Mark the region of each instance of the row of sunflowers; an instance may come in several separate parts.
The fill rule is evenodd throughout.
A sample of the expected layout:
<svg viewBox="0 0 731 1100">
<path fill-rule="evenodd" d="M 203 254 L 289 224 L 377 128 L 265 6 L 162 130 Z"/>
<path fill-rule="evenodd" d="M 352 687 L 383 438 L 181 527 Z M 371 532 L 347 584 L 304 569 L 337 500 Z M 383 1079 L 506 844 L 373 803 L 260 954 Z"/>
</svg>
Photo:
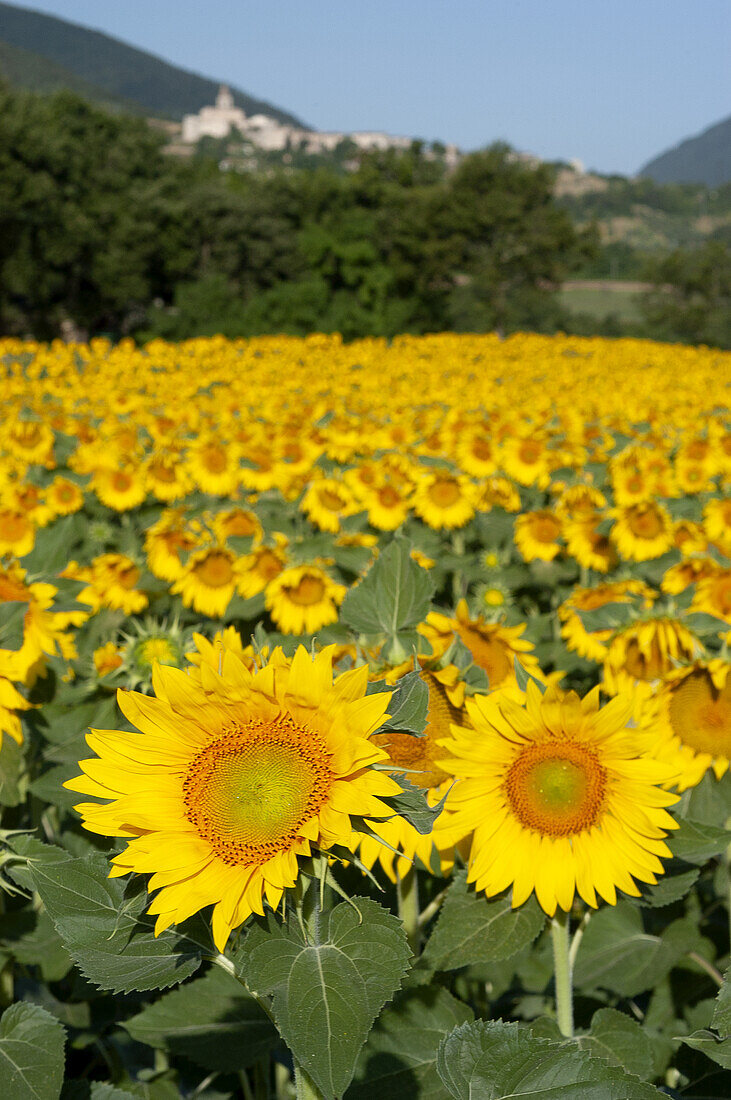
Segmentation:
<svg viewBox="0 0 731 1100">
<path fill-rule="evenodd" d="M 0 341 L 0 699 L 0 801 L 4 808 L 4 1004 L 37 1006 L 72 1038 L 66 1083 L 87 1076 L 130 1095 L 167 1096 L 369 1096 L 462 1097 L 480 1076 L 458 1081 L 443 1065 L 446 1050 L 489 1053 L 505 1065 L 516 1042 L 525 1064 L 558 1055 L 566 1098 L 593 1074 L 605 1096 L 706 1095 L 695 1084 L 731 1067 L 731 998 L 722 973 L 729 956 L 728 823 L 731 819 L 731 439 L 728 356 L 711 349 L 564 337 L 436 336 L 344 344 L 337 336 L 305 338 L 71 345 Z M 310 1011 L 332 1032 L 321 1041 L 297 1024 L 263 958 L 298 945 L 343 951 L 366 984 L 384 987 L 376 1005 L 332 1026 L 332 1004 L 300 975 Z M 175 1039 L 189 986 L 212 1002 L 191 1052 Z M 217 998 L 238 1020 L 239 1054 L 216 1050 Z M 207 951 L 186 928 L 213 905 Z M 171 993 L 155 993 L 193 974 L 187 960 L 196 952 L 206 971 Z M 600 962 L 625 957 L 634 977 Z M 253 1024 L 270 1031 L 248 1050 Z M 415 1033 L 433 1035 L 417 1058 Z M 123 937 L 118 914 L 136 914 Z M 653 955 L 640 966 L 637 937 Z M 79 1025 L 78 1002 L 95 1008 Z"/>
</svg>

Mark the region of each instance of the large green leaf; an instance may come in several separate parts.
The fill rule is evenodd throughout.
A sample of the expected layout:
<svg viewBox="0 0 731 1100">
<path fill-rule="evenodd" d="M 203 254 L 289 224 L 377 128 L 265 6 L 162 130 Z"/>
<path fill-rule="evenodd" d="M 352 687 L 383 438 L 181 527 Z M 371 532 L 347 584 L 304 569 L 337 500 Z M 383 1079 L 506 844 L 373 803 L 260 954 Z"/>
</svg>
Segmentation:
<svg viewBox="0 0 731 1100">
<path fill-rule="evenodd" d="M 340 619 L 358 633 L 395 635 L 414 626 L 424 619 L 429 610 L 433 587 L 429 574 L 410 557 L 411 544 L 403 539 L 395 538 L 380 555 L 363 580 L 348 592 L 342 605 Z"/>
<path fill-rule="evenodd" d="M 597 1011 L 592 1018 L 589 1034 L 578 1038 L 578 1045 L 594 1056 L 600 1058 L 612 1065 L 621 1066 L 627 1071 L 644 1079 L 654 1076 L 654 1063 L 652 1042 L 639 1023 L 623 1013 L 610 1008 L 604 1008 Z"/>
<path fill-rule="evenodd" d="M 545 924 L 546 917 L 533 897 L 517 910 L 512 910 L 509 896 L 503 895 L 491 900 L 466 885 L 466 870 L 456 873 L 449 888 L 436 925 L 422 957 L 422 965 L 435 970 L 452 970 L 474 963 L 486 963 L 507 959 L 534 941 Z"/>
<path fill-rule="evenodd" d="M 4 1100 L 58 1100 L 63 1080 L 65 1033 L 63 1026 L 42 1007 L 26 1003 L 18 1003 L 7 1009 L 0 1019 L 0 1093 Z"/>
<path fill-rule="evenodd" d="M 347 1093 L 347 1100 L 368 1100 L 377 1094 L 379 1100 L 402 1100 L 406 1097 L 417 1097 L 421 1100 L 442 1100 L 444 1089 L 436 1070 L 436 1052 L 439 1042 L 457 1026 L 472 1019 L 472 1011 L 445 990 L 436 987 L 409 990 L 397 994 L 393 1004 L 384 1010 L 374 1026 L 359 1057 L 353 1084 Z"/>
<path fill-rule="evenodd" d="M 669 836 L 667 842 L 674 856 L 689 863 L 702 864 L 711 858 L 724 852 L 731 843 L 731 832 L 722 827 L 682 818 L 679 821 L 679 828 Z"/>
<path fill-rule="evenodd" d="M 383 681 L 368 683 L 368 695 L 387 690 L 392 692 L 388 707 L 389 717 L 378 731 L 395 730 L 411 732 L 415 734 L 422 734 L 426 725 L 429 696 L 429 688 L 418 672 L 412 671 L 399 679 L 395 685 L 389 686 Z"/>
<path fill-rule="evenodd" d="M 102 988 L 122 992 L 163 988 L 182 981 L 197 969 L 201 961 L 201 946 L 170 930 L 154 937 L 154 920 L 143 915 L 147 900 L 143 889 L 128 888 L 120 879 L 108 879 L 109 863 L 99 852 L 80 858 L 58 860 L 52 847 L 47 859 L 44 853 L 30 857 L 30 868 L 34 885 L 63 942 L 81 971 L 89 980 Z"/>
<path fill-rule="evenodd" d="M 403 928 L 399 921 L 374 901 L 357 897 L 352 904 L 343 902 L 318 918 L 316 931 L 306 936 L 293 914 L 283 925 L 270 918 L 267 926 L 260 922 L 251 927 L 237 958 L 242 975 L 252 992 L 271 996 L 273 1013 L 278 1029 L 296 1059 L 328 1099 L 341 1096 L 352 1079 L 357 1058 L 378 1012 L 397 990 L 406 971 L 410 954 Z"/>
<path fill-rule="evenodd" d="M 657 1090 L 617 1067 L 610 1066 L 570 1043 L 560 1043 L 538 1038 L 516 1024 L 478 1021 L 460 1026 L 441 1042 L 437 1054 L 437 1070 L 449 1094 L 457 1100 L 505 1100 L 518 1097 L 534 1100 L 626 1100 L 660 1100 Z"/>
<path fill-rule="evenodd" d="M 210 972 L 166 994 L 158 1001 L 122 1024 L 134 1039 L 176 1055 L 183 1055 L 210 1070 L 221 1071 L 238 1071 L 263 1057 L 278 1039 L 274 1026 L 256 1002 L 235 978 L 214 967 Z"/>
<path fill-rule="evenodd" d="M 690 791 L 685 812 L 687 818 L 695 824 L 709 825 L 718 828 L 723 827 L 731 814 L 731 773 L 727 773 L 718 781 L 712 773 L 707 772 L 699 784 Z"/>
<path fill-rule="evenodd" d="M 660 937 L 645 931 L 640 910 L 627 902 L 620 902 L 615 906 L 606 908 L 593 915 L 585 931 L 577 957 L 574 978 L 576 987 L 584 991 L 605 988 L 623 996 L 632 997 L 655 986 L 685 954 L 695 949 L 698 937 L 697 927 L 692 920 L 684 918 L 671 923 Z"/>
</svg>

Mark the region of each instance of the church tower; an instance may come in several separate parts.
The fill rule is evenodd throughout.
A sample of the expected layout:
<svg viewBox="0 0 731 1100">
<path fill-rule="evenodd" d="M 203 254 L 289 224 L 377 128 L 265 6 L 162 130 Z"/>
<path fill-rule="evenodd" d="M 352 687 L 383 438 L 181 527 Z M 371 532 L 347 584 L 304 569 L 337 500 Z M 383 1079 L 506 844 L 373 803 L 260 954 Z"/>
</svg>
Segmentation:
<svg viewBox="0 0 731 1100">
<path fill-rule="evenodd" d="M 223 84 L 220 85 L 216 100 L 216 108 L 224 110 L 231 110 L 234 106 L 234 102 L 233 97 L 227 85 Z"/>
</svg>

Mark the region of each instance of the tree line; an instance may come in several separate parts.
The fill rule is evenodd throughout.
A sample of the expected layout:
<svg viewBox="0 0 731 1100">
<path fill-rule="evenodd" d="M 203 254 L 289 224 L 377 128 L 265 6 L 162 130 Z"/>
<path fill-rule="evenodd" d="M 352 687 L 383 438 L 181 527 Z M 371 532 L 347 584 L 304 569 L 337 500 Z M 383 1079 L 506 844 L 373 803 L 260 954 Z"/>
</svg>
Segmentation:
<svg viewBox="0 0 731 1100">
<path fill-rule="evenodd" d="M 421 150 L 369 154 L 351 174 L 324 168 L 309 171 L 223 172 L 214 159 L 179 160 L 163 153 L 163 139 L 142 119 L 103 110 L 68 92 L 46 96 L 0 88 L 0 333 L 53 338 L 70 327 L 89 335 L 180 338 L 217 333 L 235 337 L 277 332 L 340 331 L 346 339 L 369 335 L 390 337 L 400 332 L 519 330 L 549 332 L 572 327 L 555 294 L 561 282 L 597 254 L 597 234 L 591 227 L 579 231 L 553 198 L 553 169 L 527 167 L 501 145 L 465 157 L 454 172 L 444 175 Z M 714 262 L 714 294 L 723 293 L 723 278 Z"/>
</svg>

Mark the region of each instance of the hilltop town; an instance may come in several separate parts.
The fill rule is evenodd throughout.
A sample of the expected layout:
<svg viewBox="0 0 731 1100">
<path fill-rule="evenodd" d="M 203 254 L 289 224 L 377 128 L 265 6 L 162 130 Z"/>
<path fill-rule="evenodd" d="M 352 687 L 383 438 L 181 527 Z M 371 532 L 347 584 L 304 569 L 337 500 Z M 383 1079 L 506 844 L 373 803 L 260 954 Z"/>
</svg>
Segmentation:
<svg viewBox="0 0 731 1100">
<path fill-rule="evenodd" d="M 205 138 L 224 139 L 237 134 L 263 152 L 277 153 L 298 152 L 316 156 L 333 152 L 346 143 L 354 147 L 356 151 L 407 150 L 412 144 L 413 138 L 392 135 L 379 131 L 363 131 L 349 132 L 312 130 L 284 123 L 271 116 L 260 113 L 248 115 L 234 103 L 234 98 L 226 85 L 221 85 L 214 105 L 203 106 L 196 114 L 185 114 L 180 129 L 173 139 L 174 151 L 184 155 Z M 439 145 L 439 152 L 447 167 L 455 166 L 460 156 L 457 145 Z"/>
</svg>

